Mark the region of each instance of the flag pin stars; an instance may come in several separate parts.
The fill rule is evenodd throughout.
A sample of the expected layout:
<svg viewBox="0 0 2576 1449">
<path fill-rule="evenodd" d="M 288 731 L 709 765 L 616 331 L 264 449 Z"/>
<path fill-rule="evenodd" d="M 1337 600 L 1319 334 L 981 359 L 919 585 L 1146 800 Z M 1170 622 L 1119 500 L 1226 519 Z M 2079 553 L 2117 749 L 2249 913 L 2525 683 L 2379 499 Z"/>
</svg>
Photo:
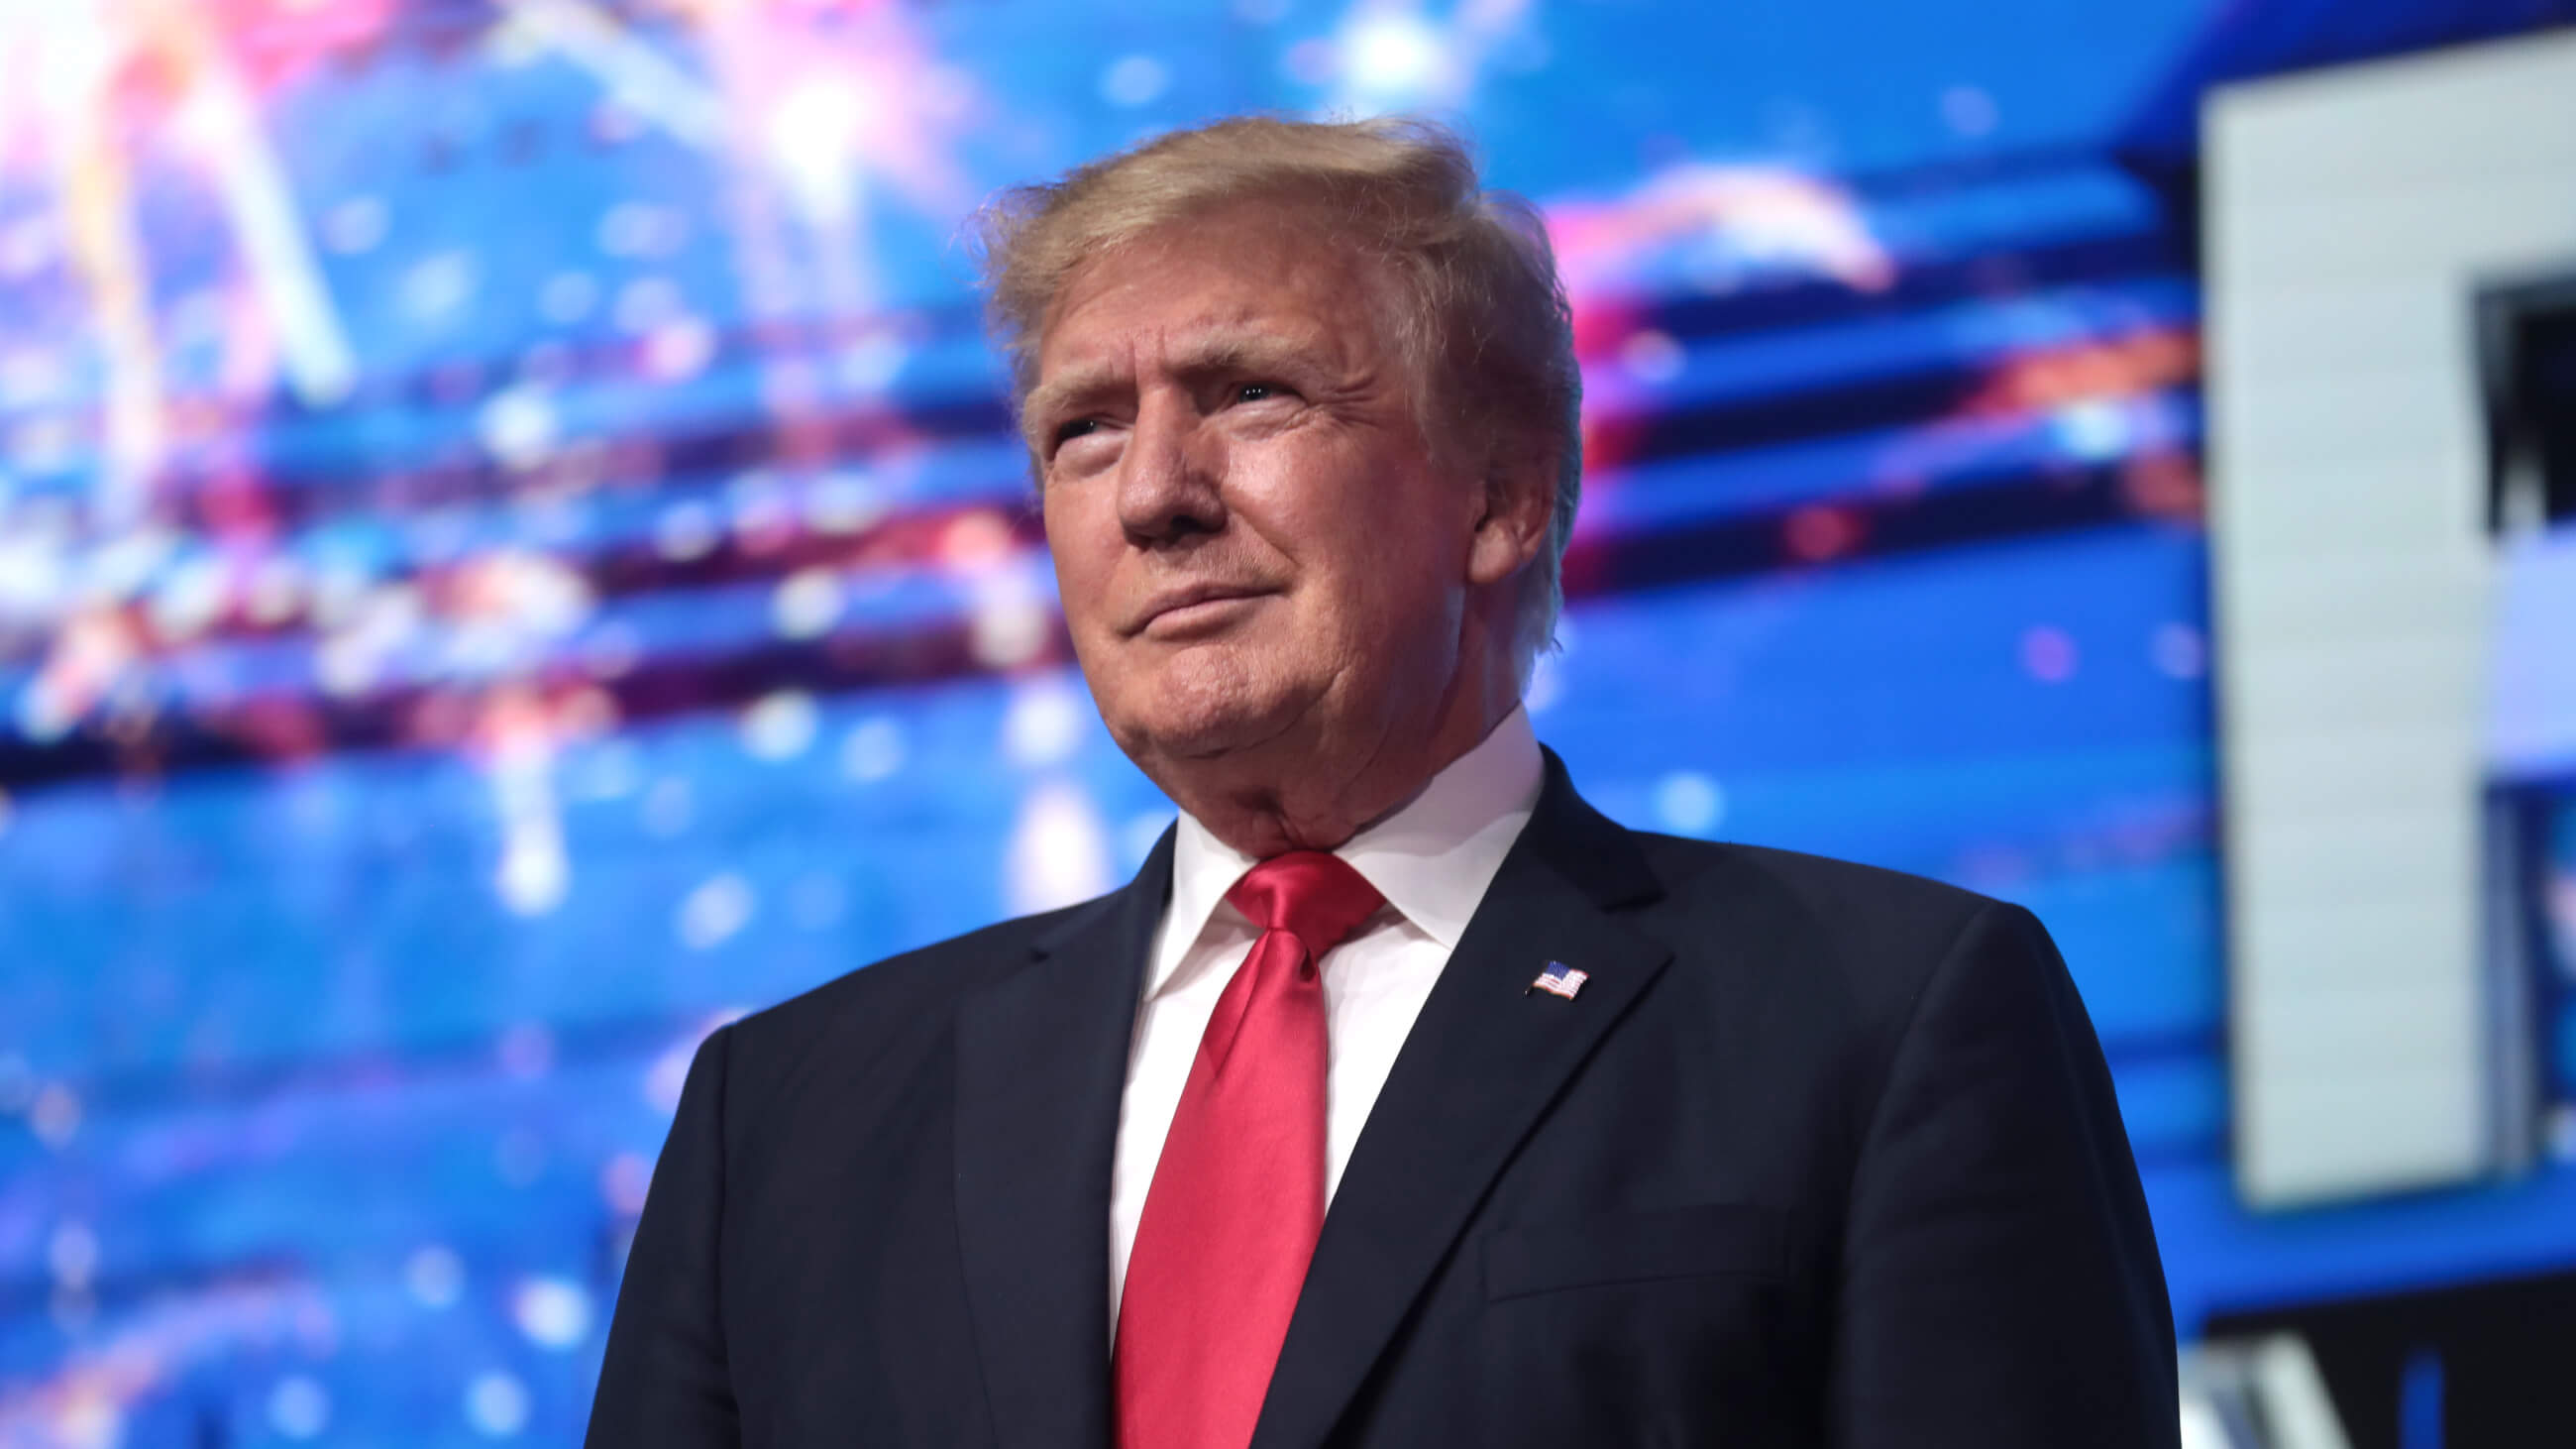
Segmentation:
<svg viewBox="0 0 2576 1449">
<path fill-rule="evenodd" d="M 1545 991 L 1562 998 L 1573 999 L 1588 979 L 1588 973 L 1551 960 L 1525 991 Z"/>
</svg>

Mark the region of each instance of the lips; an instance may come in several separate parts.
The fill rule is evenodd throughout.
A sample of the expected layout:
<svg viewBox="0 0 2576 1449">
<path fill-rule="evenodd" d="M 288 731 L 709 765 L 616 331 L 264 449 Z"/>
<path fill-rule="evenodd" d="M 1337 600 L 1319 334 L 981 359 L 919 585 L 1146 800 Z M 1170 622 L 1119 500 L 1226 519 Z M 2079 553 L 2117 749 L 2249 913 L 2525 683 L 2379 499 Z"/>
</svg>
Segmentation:
<svg viewBox="0 0 2576 1449">
<path fill-rule="evenodd" d="M 1188 627 L 1205 615 L 1212 621 L 1223 610 L 1212 607 L 1259 597 L 1271 591 L 1256 586 L 1205 582 L 1168 589 L 1152 598 L 1140 614 L 1140 620 L 1134 632 L 1141 634 L 1154 630 L 1158 625 Z"/>
</svg>

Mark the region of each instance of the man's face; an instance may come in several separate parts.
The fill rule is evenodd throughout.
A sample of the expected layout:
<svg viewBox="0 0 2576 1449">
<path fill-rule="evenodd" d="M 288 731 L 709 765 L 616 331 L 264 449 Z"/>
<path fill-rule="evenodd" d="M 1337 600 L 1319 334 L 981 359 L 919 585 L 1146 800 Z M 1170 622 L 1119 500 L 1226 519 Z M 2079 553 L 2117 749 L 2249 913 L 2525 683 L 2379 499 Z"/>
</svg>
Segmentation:
<svg viewBox="0 0 2576 1449">
<path fill-rule="evenodd" d="M 1304 212 L 1249 203 L 1171 226 L 1078 271 L 1043 331 L 1025 422 L 1041 471 L 1045 522 L 1072 641 L 1104 718 L 1121 745 L 1151 775 L 1257 750 L 1368 752 L 1433 711 L 1454 680 L 1485 498 L 1473 467 L 1436 460 L 1416 421 L 1418 379 L 1387 328 L 1394 293 L 1373 261 L 1326 242 Z"/>
</svg>

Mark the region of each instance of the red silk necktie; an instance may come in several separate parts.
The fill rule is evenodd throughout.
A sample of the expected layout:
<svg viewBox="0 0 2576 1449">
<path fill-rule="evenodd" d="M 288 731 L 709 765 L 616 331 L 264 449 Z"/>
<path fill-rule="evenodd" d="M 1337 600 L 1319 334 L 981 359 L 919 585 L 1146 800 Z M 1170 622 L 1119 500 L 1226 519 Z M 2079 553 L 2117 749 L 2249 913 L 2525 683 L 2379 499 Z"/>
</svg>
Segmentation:
<svg viewBox="0 0 2576 1449">
<path fill-rule="evenodd" d="M 1226 897 L 1263 932 L 1220 996 L 1198 1049 L 1148 1191 L 1122 1292 L 1113 1368 L 1118 1449 L 1240 1449 L 1249 1442 L 1317 1240 L 1324 1213 L 1327 1025 L 1318 963 L 1383 903 L 1380 894 L 1348 864 L 1323 851 L 1299 851 L 1266 860 L 1248 871 Z"/>
</svg>

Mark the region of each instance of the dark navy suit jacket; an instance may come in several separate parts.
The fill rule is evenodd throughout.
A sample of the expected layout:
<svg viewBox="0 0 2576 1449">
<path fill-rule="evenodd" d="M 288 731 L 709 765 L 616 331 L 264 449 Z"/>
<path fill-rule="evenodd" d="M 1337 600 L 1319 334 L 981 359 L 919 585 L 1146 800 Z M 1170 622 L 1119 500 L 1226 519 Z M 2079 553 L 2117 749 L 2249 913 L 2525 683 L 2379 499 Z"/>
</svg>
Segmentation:
<svg viewBox="0 0 2576 1449">
<path fill-rule="evenodd" d="M 2173 1331 L 2157 1250 L 2097 1039 L 2048 936 L 2025 910 L 1912 877 L 1790 853 L 1630 833 L 1585 805 L 1552 754 L 1542 797 L 1409 1034 L 1333 1199 L 1255 1436 L 1257 1449 L 1381 1446 L 2174 1446 L 2178 1439 Z M 869 1446 L 1107 1449 L 1110 1441 L 1107 1221 L 1111 1158 L 1139 985 L 1170 877 L 1169 834 L 1128 887 L 1085 905 L 1003 924 L 863 969 L 714 1033 L 697 1054 L 632 1245 L 590 1428 L 590 1449 Z M 1590 974 L 1573 1000 L 1527 989 L 1550 960 Z"/>
</svg>

